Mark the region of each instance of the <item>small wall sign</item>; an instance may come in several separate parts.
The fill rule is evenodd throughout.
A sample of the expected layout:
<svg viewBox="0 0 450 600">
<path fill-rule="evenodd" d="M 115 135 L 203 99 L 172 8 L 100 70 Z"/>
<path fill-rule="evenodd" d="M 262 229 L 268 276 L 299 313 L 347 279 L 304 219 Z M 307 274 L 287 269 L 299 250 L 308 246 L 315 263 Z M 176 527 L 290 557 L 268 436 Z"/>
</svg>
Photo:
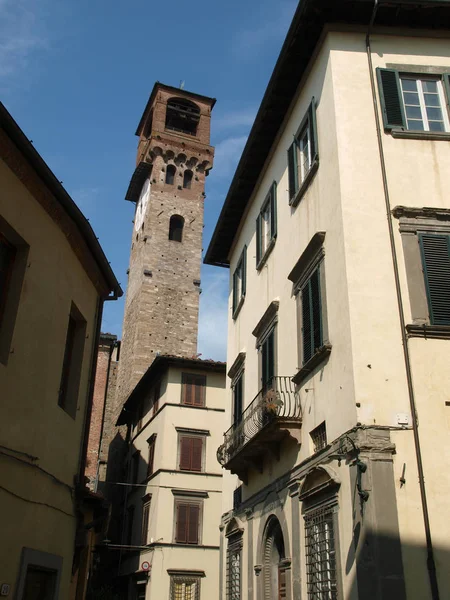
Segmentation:
<svg viewBox="0 0 450 600">
<path fill-rule="evenodd" d="M 10 585 L 8 584 L 2 584 L 0 590 L 0 595 L 3 596 L 8 596 L 10 591 Z"/>
<path fill-rule="evenodd" d="M 149 571 L 151 567 L 150 563 L 148 561 L 144 561 L 141 566 L 141 569 L 144 571 Z"/>
</svg>

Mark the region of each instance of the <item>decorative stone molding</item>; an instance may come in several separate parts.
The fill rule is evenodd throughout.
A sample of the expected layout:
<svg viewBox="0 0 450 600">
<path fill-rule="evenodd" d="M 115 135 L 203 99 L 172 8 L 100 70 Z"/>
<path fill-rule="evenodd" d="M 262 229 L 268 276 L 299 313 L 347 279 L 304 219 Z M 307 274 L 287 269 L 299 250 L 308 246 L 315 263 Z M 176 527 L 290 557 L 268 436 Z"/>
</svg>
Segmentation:
<svg viewBox="0 0 450 600">
<path fill-rule="evenodd" d="M 262 565 L 258 564 L 259 565 L 254 565 L 254 571 L 256 576 L 258 577 L 260 574 L 262 570 Z"/>
</svg>

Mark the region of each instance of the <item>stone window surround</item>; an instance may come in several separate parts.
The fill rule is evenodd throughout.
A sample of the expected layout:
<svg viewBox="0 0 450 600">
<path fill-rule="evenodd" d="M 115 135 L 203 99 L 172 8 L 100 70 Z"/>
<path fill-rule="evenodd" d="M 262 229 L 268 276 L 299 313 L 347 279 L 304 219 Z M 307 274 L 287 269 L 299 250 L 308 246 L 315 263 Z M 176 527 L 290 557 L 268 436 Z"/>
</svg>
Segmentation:
<svg viewBox="0 0 450 600">
<path fill-rule="evenodd" d="M 211 435 L 210 431 L 201 429 L 195 429 L 180 427 L 175 427 L 178 435 L 177 444 L 177 459 L 176 466 L 177 472 L 189 474 L 196 473 L 206 473 L 206 443 L 207 445 L 206 438 Z M 181 448 L 181 441 L 182 437 L 197 437 L 202 439 L 202 454 L 201 471 L 180 470 Z"/>
<path fill-rule="evenodd" d="M 262 346 L 270 334 L 274 333 L 274 374 L 277 375 L 278 350 L 277 331 L 279 300 L 277 298 L 271 302 L 256 326 L 252 332 L 252 335 L 256 337 L 256 346 L 258 353 L 258 381 L 261 382 L 262 376 Z"/>
<path fill-rule="evenodd" d="M 22 551 L 18 582 L 16 594 L 16 598 L 21 598 L 24 592 L 27 572 L 29 566 L 41 567 L 46 570 L 49 570 L 56 573 L 56 579 L 55 588 L 51 600 L 58 600 L 62 568 L 63 564 L 63 558 L 59 556 L 30 548 L 23 547 Z"/>
<path fill-rule="evenodd" d="M 204 496 L 195 495 L 195 496 L 188 492 L 189 493 L 178 494 L 174 494 L 173 517 L 173 543 L 177 546 L 181 545 L 186 546 L 194 546 L 198 547 L 202 546 L 203 530 Z M 182 542 L 177 542 L 176 538 L 177 532 L 177 508 L 178 504 L 191 504 L 199 507 L 198 522 L 198 540 L 197 544 L 185 544 Z"/>
<path fill-rule="evenodd" d="M 439 208 L 395 206 L 392 210 L 392 214 L 399 222 L 399 230 L 401 235 L 411 312 L 411 321 L 406 327 L 409 337 L 418 337 L 442 339 L 450 339 L 450 326 L 430 324 L 428 303 L 423 272 L 422 260 L 417 237 L 418 232 L 444 234 L 450 235 L 450 209 Z"/>
</svg>

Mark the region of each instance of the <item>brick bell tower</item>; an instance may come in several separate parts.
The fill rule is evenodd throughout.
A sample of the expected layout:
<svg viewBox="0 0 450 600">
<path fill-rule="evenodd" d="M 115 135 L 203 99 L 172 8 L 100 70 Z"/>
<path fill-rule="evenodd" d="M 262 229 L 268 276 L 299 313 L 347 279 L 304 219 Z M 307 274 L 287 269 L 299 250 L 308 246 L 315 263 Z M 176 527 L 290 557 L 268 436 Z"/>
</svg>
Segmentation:
<svg viewBox="0 0 450 600">
<path fill-rule="evenodd" d="M 210 146 L 210 117 L 216 100 L 156 82 L 136 132 L 139 139 L 136 166 L 125 199 L 136 204 L 129 269 L 118 380 L 118 398 L 124 401 L 158 354 L 172 354 L 191 357 L 197 353 L 197 343 L 205 179 L 213 164 L 214 148 Z"/>
</svg>

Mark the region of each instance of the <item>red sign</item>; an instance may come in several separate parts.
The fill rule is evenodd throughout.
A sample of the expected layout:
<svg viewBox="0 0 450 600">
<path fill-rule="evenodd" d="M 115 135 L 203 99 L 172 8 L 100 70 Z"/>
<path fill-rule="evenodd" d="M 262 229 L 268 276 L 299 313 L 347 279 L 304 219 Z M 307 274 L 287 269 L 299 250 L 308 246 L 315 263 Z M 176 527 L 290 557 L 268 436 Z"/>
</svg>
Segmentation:
<svg viewBox="0 0 450 600">
<path fill-rule="evenodd" d="M 144 571 L 149 571 L 151 567 L 150 563 L 148 561 L 144 561 L 141 566 L 141 569 Z"/>
</svg>

